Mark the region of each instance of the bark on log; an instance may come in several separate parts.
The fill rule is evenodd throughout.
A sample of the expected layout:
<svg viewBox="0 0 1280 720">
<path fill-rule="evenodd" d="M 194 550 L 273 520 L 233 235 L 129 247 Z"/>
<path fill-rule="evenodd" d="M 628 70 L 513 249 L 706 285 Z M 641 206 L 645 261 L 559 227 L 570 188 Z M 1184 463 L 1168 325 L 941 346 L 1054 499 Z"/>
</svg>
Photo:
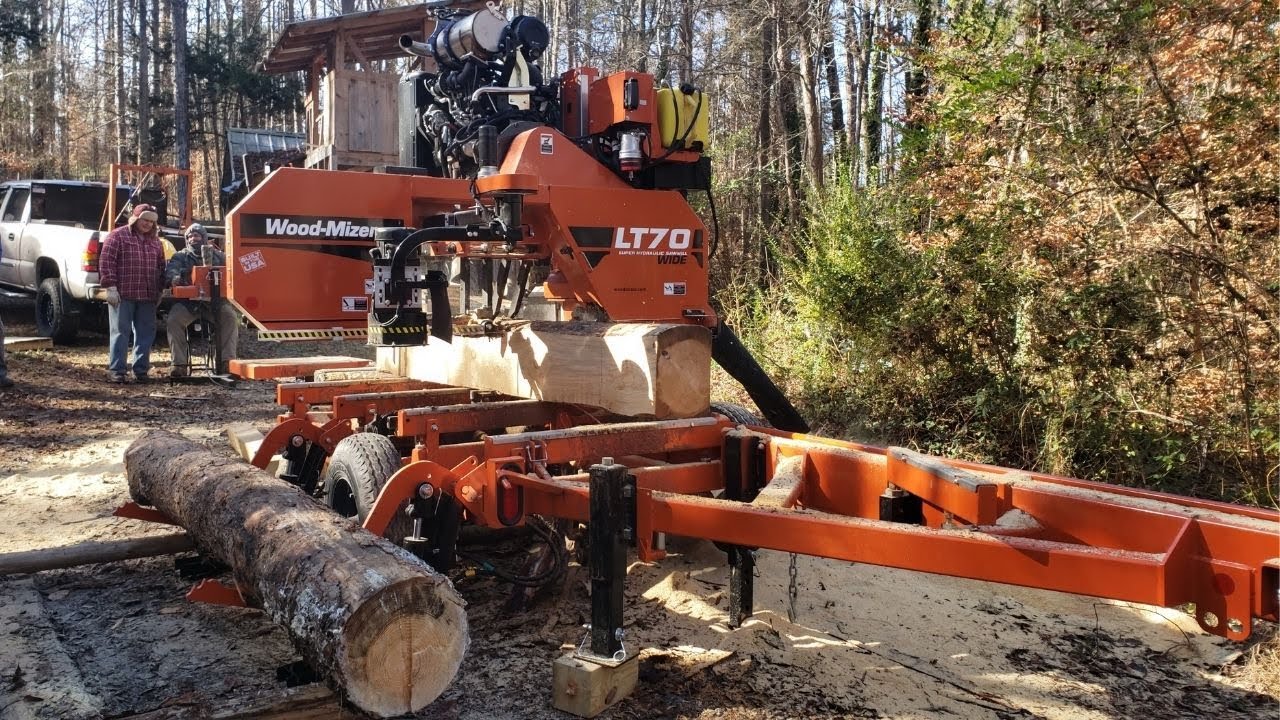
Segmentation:
<svg viewBox="0 0 1280 720">
<path fill-rule="evenodd" d="M 186 528 L 200 550 L 230 566 L 242 593 L 287 630 L 303 657 L 356 707 L 380 717 L 416 712 L 432 702 L 455 677 L 469 641 L 463 600 L 449 582 L 411 554 L 328 510 L 295 488 L 239 460 L 219 455 L 171 432 L 151 431 L 138 438 L 125 453 L 125 466 L 131 493 L 137 502 L 153 505 Z"/>
<path fill-rule="evenodd" d="M 92 541 L 66 546 L 0 554 L 0 576 L 74 567 L 89 564 L 109 562 L 179 553 L 190 550 L 194 547 L 186 533 L 172 533 L 164 535 L 113 541 Z"/>
</svg>

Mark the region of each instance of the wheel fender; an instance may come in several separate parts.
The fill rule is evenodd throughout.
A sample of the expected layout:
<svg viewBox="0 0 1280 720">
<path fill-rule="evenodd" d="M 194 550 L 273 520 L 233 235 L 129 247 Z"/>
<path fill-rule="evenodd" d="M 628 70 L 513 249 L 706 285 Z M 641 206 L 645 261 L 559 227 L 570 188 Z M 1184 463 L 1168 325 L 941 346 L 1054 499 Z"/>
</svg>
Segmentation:
<svg viewBox="0 0 1280 720">
<path fill-rule="evenodd" d="M 301 435 L 307 440 L 313 443 L 319 443 L 321 439 L 321 429 L 305 419 L 301 418 L 290 418 L 278 424 L 267 433 L 251 461 L 252 465 L 265 470 L 275 454 L 282 452 L 286 444 L 293 435 Z M 332 446 L 325 450 L 332 453 Z"/>
<path fill-rule="evenodd" d="M 411 462 L 403 466 L 388 479 L 363 523 L 363 527 L 377 536 L 383 536 L 402 503 L 406 500 L 412 498 L 418 487 L 424 483 L 430 484 L 436 493 L 444 492 L 444 488 L 451 487 L 458 480 L 451 470 L 434 462 L 426 460 Z"/>
</svg>

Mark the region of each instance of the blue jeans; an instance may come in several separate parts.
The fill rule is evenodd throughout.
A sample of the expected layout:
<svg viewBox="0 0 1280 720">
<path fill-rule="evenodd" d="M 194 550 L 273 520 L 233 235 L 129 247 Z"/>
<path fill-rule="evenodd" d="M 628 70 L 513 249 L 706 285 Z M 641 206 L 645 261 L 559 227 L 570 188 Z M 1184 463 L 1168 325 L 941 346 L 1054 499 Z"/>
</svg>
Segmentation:
<svg viewBox="0 0 1280 720">
<path fill-rule="evenodd" d="M 150 371 L 150 354 L 156 331 L 156 303 L 122 299 L 117 307 L 109 307 L 110 336 L 108 370 L 114 374 L 124 374 L 130 366 L 126 364 L 126 355 L 130 342 L 130 330 L 134 340 L 134 348 L 131 366 L 135 376 L 144 376 Z"/>
</svg>

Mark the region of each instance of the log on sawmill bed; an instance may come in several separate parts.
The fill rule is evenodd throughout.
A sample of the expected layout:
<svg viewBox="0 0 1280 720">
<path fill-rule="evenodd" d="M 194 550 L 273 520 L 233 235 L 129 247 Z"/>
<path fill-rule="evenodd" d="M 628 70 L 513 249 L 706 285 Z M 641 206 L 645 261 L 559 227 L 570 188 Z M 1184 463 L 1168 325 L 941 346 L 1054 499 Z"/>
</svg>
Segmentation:
<svg viewBox="0 0 1280 720">
<path fill-rule="evenodd" d="M 131 494 L 138 502 L 154 506 L 185 527 L 199 550 L 230 566 L 243 595 L 286 629 L 304 658 L 355 706 L 375 716 L 392 716 L 420 710 L 438 697 L 456 674 L 469 641 L 464 603 L 449 581 L 408 553 L 329 511 L 297 489 L 246 463 L 213 452 L 174 433 L 153 430 L 138 438 L 126 451 L 125 466 Z"/>
</svg>

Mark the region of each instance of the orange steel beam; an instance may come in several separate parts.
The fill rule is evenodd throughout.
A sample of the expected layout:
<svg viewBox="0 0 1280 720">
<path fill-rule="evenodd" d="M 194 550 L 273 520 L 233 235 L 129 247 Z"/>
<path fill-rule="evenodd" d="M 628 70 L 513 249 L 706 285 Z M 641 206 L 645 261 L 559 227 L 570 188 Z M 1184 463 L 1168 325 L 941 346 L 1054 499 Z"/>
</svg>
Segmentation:
<svg viewBox="0 0 1280 720">
<path fill-rule="evenodd" d="M 723 489 L 723 469 L 719 460 L 660 465 L 630 468 L 629 473 L 636 477 L 638 487 L 680 494 L 701 494 Z M 541 489 L 544 479 L 517 472 L 499 470 L 499 474 L 534 489 Z M 555 476 L 554 481 L 576 483 L 586 488 L 590 478 L 589 473 Z M 569 518 L 586 520 L 585 516 L 581 518 Z"/>
<path fill-rule="evenodd" d="M 557 430 L 520 433 L 486 438 L 486 458 L 523 456 L 531 452 L 547 463 L 560 463 L 572 461 L 589 462 L 604 457 L 622 457 L 630 455 L 646 455 L 700 449 L 707 450 L 718 458 L 724 422 L 713 418 L 593 425 Z"/>
<path fill-rule="evenodd" d="M 969 461 L 929 456 L 934 460 L 952 467 L 1032 480 L 1067 487 L 1086 489 L 1104 488 L 1107 495 L 1171 503 L 1190 508 L 1221 511 L 1240 516 L 1275 522 L 1277 512 L 1266 508 L 1237 505 L 1217 501 L 1181 496 L 1144 489 L 1113 485 L 1049 474 L 1014 469 Z M 862 455 L 867 462 L 882 462 L 890 448 L 810 435 L 752 426 L 751 431 L 772 437 L 774 442 L 807 449 L 826 448 L 836 452 Z"/>
<path fill-rule="evenodd" d="M 248 607 L 237 585 L 224 583 L 218 579 L 207 578 L 200 581 L 187 592 L 185 597 L 188 601 L 234 607 Z"/>
<path fill-rule="evenodd" d="M 886 471 L 889 482 L 900 488 L 920 497 L 926 502 L 942 508 L 970 524 L 993 524 L 998 517 L 996 484 L 969 471 L 951 467 L 928 456 L 901 448 L 888 448 Z"/>
<path fill-rule="evenodd" d="M 531 425 L 546 425 L 555 421 L 561 407 L 555 403 L 533 400 L 513 400 L 507 401 L 472 403 L 468 405 L 444 405 L 437 407 L 422 407 L 403 410 L 398 415 L 398 433 L 405 436 L 430 437 L 445 433 Z"/>
<path fill-rule="evenodd" d="M 469 458 L 483 457 L 484 442 L 477 441 L 475 442 L 451 444 L 432 449 L 424 445 L 419 445 L 414 448 L 410 456 L 411 462 L 430 460 L 447 467 L 455 467 Z"/>
<path fill-rule="evenodd" d="M 1156 551 L 1123 550 L 1073 543 L 993 535 L 962 529 L 939 529 L 810 511 L 757 506 L 725 500 L 657 491 L 639 484 L 637 502 L 637 538 L 642 559 L 656 555 L 651 545 L 653 533 L 666 532 L 728 543 L 1002 583 L 1172 607 L 1194 602 L 1197 619 L 1206 631 L 1239 641 L 1250 634 L 1253 617 L 1275 619 L 1277 612 L 1274 566 L 1260 565 L 1262 582 L 1247 564 L 1214 559 L 1196 550 L 1194 538 L 1214 533 L 1214 525 L 1189 518 L 1169 518 L 1141 510 L 1142 521 L 1164 526 L 1166 546 Z M 548 479 L 505 473 L 531 491 L 526 497 L 526 512 L 585 520 L 589 514 L 589 491 L 581 475 Z M 1235 541 L 1255 548 L 1275 539 L 1264 534 L 1248 538 L 1236 536 Z"/>
<path fill-rule="evenodd" d="M 327 405 L 332 403 L 335 397 L 345 395 L 430 389 L 440 388 L 439 384 L 396 378 L 394 379 L 375 379 L 354 381 L 300 382 L 282 383 L 277 386 L 277 404 L 288 407 L 291 415 L 303 417 L 313 405 Z"/>
<path fill-rule="evenodd" d="M 717 541 L 941 574 L 1167 606 L 1196 601 L 1198 618 L 1206 630 L 1237 640 L 1247 637 L 1251 626 L 1252 598 L 1256 591 L 1249 568 L 1231 562 L 1209 561 L 1186 551 L 1181 539 L 1200 530 L 1195 520 L 1186 520 L 1173 545 L 1164 552 L 1121 551 L 1025 538 L 994 537 L 963 530 L 946 530 L 774 508 L 760 508 L 725 501 L 640 490 L 639 513 L 649 514 L 647 525 L 652 531 L 691 534 Z M 1219 624 L 1209 625 L 1204 622 L 1208 613 Z M 1263 610 L 1274 613 L 1274 606 Z"/>
<path fill-rule="evenodd" d="M 113 516 L 127 518 L 178 526 L 179 524 L 162 512 L 153 508 L 144 507 L 133 501 L 128 501 L 113 511 Z"/>
<path fill-rule="evenodd" d="M 470 403 L 471 390 L 463 388 L 437 388 L 432 389 L 346 394 L 336 396 L 332 399 L 333 417 L 338 418 L 346 418 L 371 421 L 378 416 L 426 405 L 453 405 Z"/>
</svg>

